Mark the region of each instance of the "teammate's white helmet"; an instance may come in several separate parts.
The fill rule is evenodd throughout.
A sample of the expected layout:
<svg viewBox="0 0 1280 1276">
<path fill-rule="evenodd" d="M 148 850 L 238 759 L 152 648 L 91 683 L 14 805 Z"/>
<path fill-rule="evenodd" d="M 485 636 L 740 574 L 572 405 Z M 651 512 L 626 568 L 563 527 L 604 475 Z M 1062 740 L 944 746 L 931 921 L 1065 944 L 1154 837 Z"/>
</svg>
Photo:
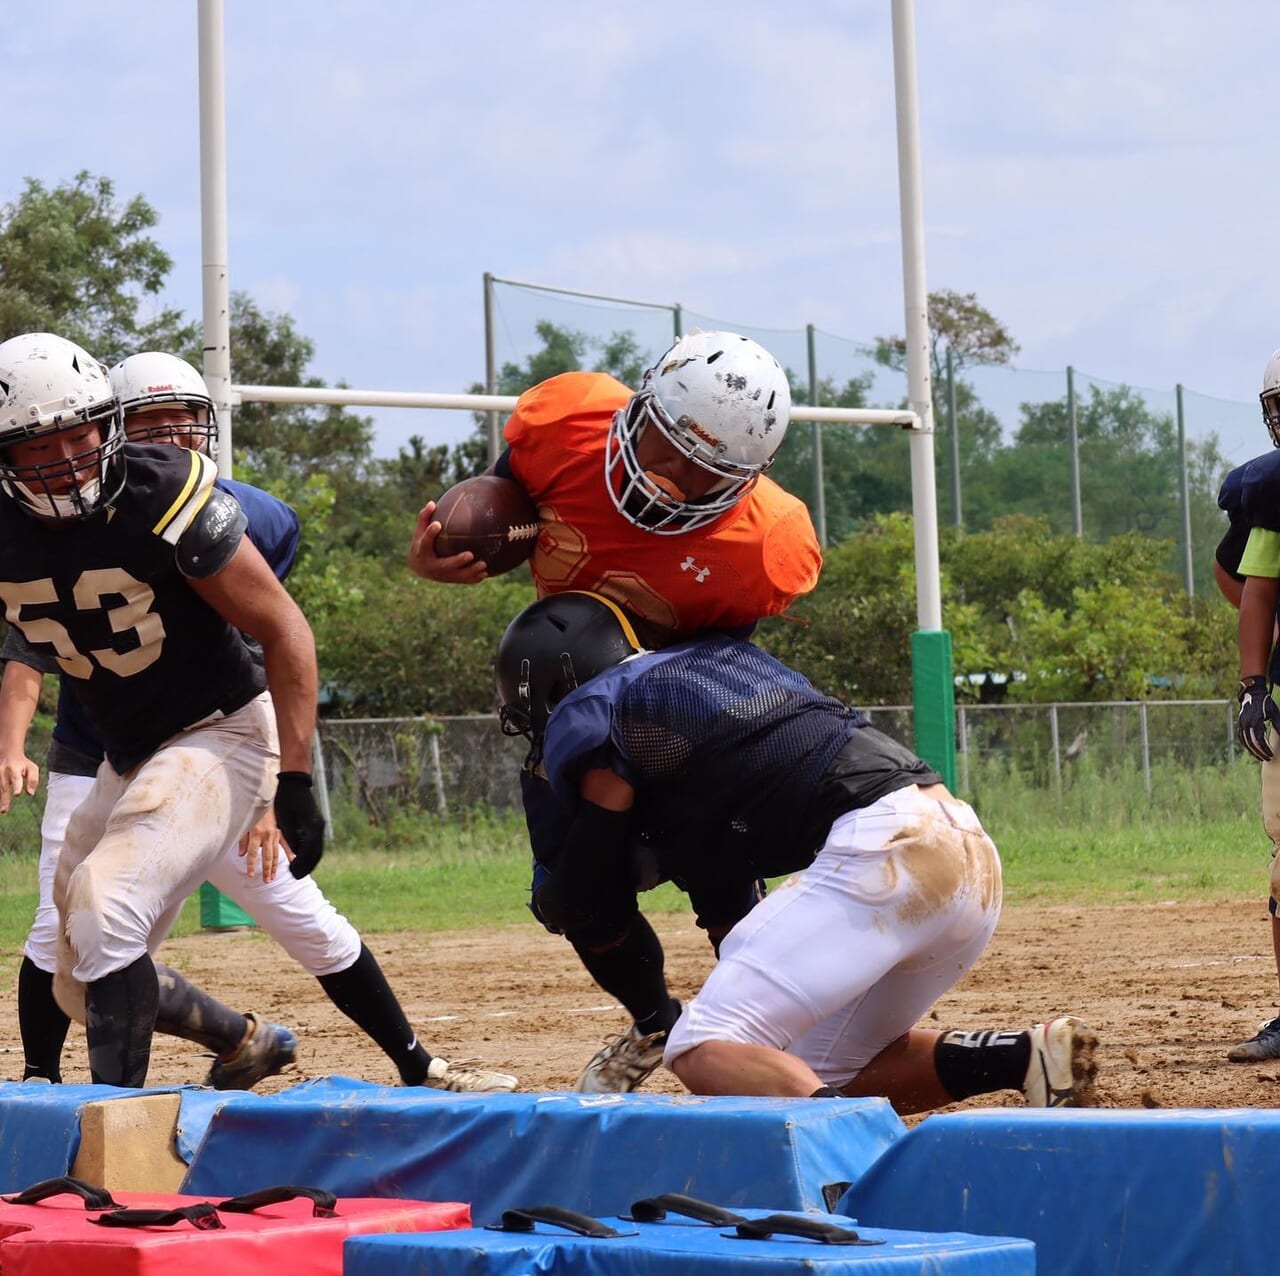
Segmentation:
<svg viewBox="0 0 1280 1276">
<path fill-rule="evenodd" d="M 169 353 L 149 351 L 131 355 L 110 369 L 110 378 L 127 421 L 135 414 L 174 406 L 188 408 L 195 415 L 195 425 L 182 429 L 196 437 L 196 448 L 216 458 L 217 432 L 216 411 L 204 378 L 191 364 Z M 166 442 L 171 438 L 173 426 L 157 426 L 152 432 L 140 427 L 136 420 L 130 420 L 129 437 L 137 441 L 153 437 Z"/>
<path fill-rule="evenodd" d="M 791 402 L 788 379 L 775 358 L 749 337 L 727 332 L 695 332 L 680 339 L 645 374 L 639 391 L 613 418 L 606 451 L 606 484 L 615 506 L 632 523 L 658 534 L 681 534 L 713 521 L 746 495 L 771 463 L 789 425 Z M 635 451 L 638 440 L 650 428 L 656 429 L 675 449 L 719 480 L 704 498 L 694 501 L 681 499 L 642 468 Z"/>
<path fill-rule="evenodd" d="M 1270 356 L 1264 370 L 1263 383 L 1260 399 L 1264 421 L 1275 446 L 1280 447 L 1280 348 Z"/>
<path fill-rule="evenodd" d="M 0 490 L 34 515 L 48 519 L 86 518 L 116 498 L 125 483 L 124 463 L 118 455 L 123 439 L 122 414 L 105 366 L 76 344 L 54 334 L 34 333 L 16 336 L 0 344 Z M 16 468 L 10 460 L 9 446 L 40 436 L 78 429 L 91 423 L 100 426 L 99 439 L 74 457 Z M 62 492 L 69 469 L 73 469 L 78 482 Z"/>
</svg>

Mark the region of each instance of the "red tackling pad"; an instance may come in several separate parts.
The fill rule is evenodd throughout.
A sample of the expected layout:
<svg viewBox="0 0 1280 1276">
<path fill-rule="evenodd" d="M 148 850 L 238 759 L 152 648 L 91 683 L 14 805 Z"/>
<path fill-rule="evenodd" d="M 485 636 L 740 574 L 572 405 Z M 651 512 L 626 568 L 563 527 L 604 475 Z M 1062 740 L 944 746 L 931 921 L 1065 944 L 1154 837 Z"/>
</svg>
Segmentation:
<svg viewBox="0 0 1280 1276">
<path fill-rule="evenodd" d="M 292 1271 L 315 1276 L 342 1276 L 342 1243 L 348 1236 L 461 1229 L 471 1226 L 470 1206 L 463 1203 L 432 1203 L 380 1198 L 339 1198 L 311 1188 L 277 1187 L 237 1198 L 207 1197 L 154 1193 L 108 1193 L 64 1178 L 37 1185 L 19 1196 L 0 1197 L 0 1276 L 185 1276 L 189 1272 L 234 1272 L 236 1276 L 275 1276 Z M 118 1215 L 128 1226 L 105 1225 L 98 1220 Z M 134 1219 L 132 1211 L 152 1211 Z"/>
</svg>

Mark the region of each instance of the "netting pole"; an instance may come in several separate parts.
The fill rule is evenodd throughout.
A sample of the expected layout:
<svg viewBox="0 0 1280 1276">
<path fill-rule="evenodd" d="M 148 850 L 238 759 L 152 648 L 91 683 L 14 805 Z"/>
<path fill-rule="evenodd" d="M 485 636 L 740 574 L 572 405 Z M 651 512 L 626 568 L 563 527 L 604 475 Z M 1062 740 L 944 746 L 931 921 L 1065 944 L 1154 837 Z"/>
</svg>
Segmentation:
<svg viewBox="0 0 1280 1276">
<path fill-rule="evenodd" d="M 1069 365 L 1066 370 L 1067 380 L 1067 399 L 1073 527 L 1074 535 L 1082 538 L 1083 532 L 1077 409 L 1073 368 Z"/>
<path fill-rule="evenodd" d="M 949 787 L 956 788 L 955 716 L 951 637 L 942 627 L 928 309 L 919 132 L 918 97 L 913 0 L 892 0 L 892 22 L 903 269 L 908 402 L 919 422 L 909 433 L 917 595 L 918 631 L 912 635 L 913 700 L 916 753 L 938 770 Z"/>
<path fill-rule="evenodd" d="M 960 469 L 960 453 L 958 435 L 958 420 L 955 379 L 955 368 L 953 351 L 949 347 L 946 351 L 947 387 L 948 395 L 948 425 L 950 436 L 951 477 L 951 488 L 953 515 L 953 524 L 959 532 L 963 528 Z"/>
<path fill-rule="evenodd" d="M 681 304 L 677 303 L 672 307 L 674 340 L 677 341 L 683 336 L 683 312 Z"/>
<path fill-rule="evenodd" d="M 489 271 L 483 274 L 484 293 L 485 367 L 487 395 L 495 395 L 497 391 L 493 305 L 493 293 L 494 277 Z M 500 451 L 499 426 L 498 412 L 491 411 L 486 414 L 488 450 L 488 464 L 493 465 L 496 461 Z"/>
<path fill-rule="evenodd" d="M 826 518 L 823 461 L 823 439 L 821 422 L 811 422 L 811 435 L 813 451 L 812 468 L 813 502 L 813 520 L 819 545 L 824 548 L 828 545 Z M 806 329 L 810 402 L 812 406 L 820 406 L 820 393 L 817 373 L 815 331 L 814 325 L 809 323 Z"/>
<path fill-rule="evenodd" d="M 1181 512 L 1184 556 L 1184 576 L 1186 592 L 1189 600 L 1194 600 L 1194 575 L 1186 433 L 1183 386 L 1176 384 L 1176 412 L 1179 460 Z"/>
</svg>

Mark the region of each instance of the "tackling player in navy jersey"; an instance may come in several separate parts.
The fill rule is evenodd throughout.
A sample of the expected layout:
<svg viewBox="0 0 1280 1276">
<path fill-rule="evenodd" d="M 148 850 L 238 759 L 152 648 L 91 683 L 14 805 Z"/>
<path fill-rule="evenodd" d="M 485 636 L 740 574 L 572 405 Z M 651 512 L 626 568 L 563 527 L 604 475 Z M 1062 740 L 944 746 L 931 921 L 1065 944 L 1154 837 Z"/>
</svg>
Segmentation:
<svg viewBox="0 0 1280 1276">
<path fill-rule="evenodd" d="M 970 808 L 950 794 L 926 763 L 749 642 L 720 635 L 644 652 L 624 611 L 599 594 L 566 593 L 538 600 L 511 622 L 499 647 L 497 677 L 504 726 L 531 739 L 531 760 L 573 816 L 561 849 L 539 889 L 538 908 L 568 936 L 617 934 L 637 912 L 637 888 L 650 866 L 689 889 L 795 874 L 736 924 L 722 944 L 718 964 L 669 1032 L 663 1062 L 695 1093 L 797 1096 L 883 1095 L 901 1112 L 921 1111 L 995 1089 L 1019 1089 L 1033 1106 L 1080 1104 L 1093 1086 L 1095 1037 L 1078 1019 L 1064 1015 L 1026 1031 L 973 1033 L 920 1030 L 913 1025 L 974 964 L 993 934 L 1001 906 L 999 855 Z"/>
<path fill-rule="evenodd" d="M 404 1084 L 455 1090 L 510 1090 L 516 1081 L 506 1074 L 459 1067 L 425 1051 L 377 962 L 349 921 L 336 910 L 312 879 L 273 873 L 279 836 L 270 813 L 224 855 L 208 879 L 243 908 L 317 980 L 335 1005 L 381 1046 L 395 1064 Z M 52 881 L 69 816 L 84 797 L 102 759 L 102 742 L 63 681 L 49 759 L 49 786 L 42 828 L 41 904 L 28 939 L 19 980 L 19 1019 L 26 1058 L 24 1075 L 57 1080 L 67 1021 L 53 1002 L 50 986 L 56 951 L 57 914 L 52 902 Z M 158 1029 L 203 1044 L 216 1052 L 207 1082 L 217 1088 L 249 1088 L 294 1060 L 297 1044 L 292 1032 L 252 1015 L 242 1015 L 222 1005 L 174 971 L 157 963 L 161 983 Z M 173 444 L 216 456 L 217 415 L 202 376 L 185 361 L 163 352 L 142 352 L 110 369 L 129 441 Z M 35 790 L 39 770 L 22 749 L 38 695 L 41 665 L 21 636 L 11 629 L 1 654 L 9 659 L 0 688 L 0 813 L 7 809 L 11 793 Z M 296 556 L 300 527 L 293 509 L 252 485 L 219 477 L 215 486 L 234 494 L 248 517 L 247 534 L 281 581 L 288 575 Z M 259 849 L 264 859 L 260 878 L 254 874 Z"/>
<path fill-rule="evenodd" d="M 167 931 L 183 902 L 225 852 L 272 805 L 297 877 L 312 871 L 323 851 L 323 822 L 312 795 L 310 770 L 317 678 L 314 644 L 307 621 L 244 534 L 245 515 L 233 496 L 214 488 L 215 466 L 198 452 L 125 443 L 119 403 L 104 367 L 76 344 L 38 332 L 0 343 L 0 594 L 6 617 L 35 649 L 54 658 L 104 743 L 106 758 L 87 797 L 72 815 L 53 885 L 60 925 L 55 993 L 64 1010 L 85 1022 L 93 1081 L 120 1086 L 144 1085 L 160 994 L 150 950 Z M 261 645 L 262 661 L 256 660 L 241 634 L 251 634 Z"/>
</svg>

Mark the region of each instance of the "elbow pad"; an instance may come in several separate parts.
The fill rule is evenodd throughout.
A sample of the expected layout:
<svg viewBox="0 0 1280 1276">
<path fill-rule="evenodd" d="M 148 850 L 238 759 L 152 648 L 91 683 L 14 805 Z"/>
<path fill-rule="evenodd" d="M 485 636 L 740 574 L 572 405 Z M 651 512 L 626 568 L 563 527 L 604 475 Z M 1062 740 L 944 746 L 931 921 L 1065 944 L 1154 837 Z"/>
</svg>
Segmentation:
<svg viewBox="0 0 1280 1276">
<path fill-rule="evenodd" d="M 565 931 L 625 921 L 637 911 L 636 895 L 631 873 L 631 861 L 626 842 L 631 812 L 613 812 L 586 801 L 575 815 L 566 837 L 562 853 L 548 879 L 536 892 L 536 913 L 549 928 Z"/>
<path fill-rule="evenodd" d="M 199 579 L 211 577 L 224 568 L 234 555 L 247 528 L 247 516 L 234 496 L 218 488 L 212 488 L 209 497 L 178 540 L 175 549 L 176 566 L 184 576 Z"/>
</svg>

